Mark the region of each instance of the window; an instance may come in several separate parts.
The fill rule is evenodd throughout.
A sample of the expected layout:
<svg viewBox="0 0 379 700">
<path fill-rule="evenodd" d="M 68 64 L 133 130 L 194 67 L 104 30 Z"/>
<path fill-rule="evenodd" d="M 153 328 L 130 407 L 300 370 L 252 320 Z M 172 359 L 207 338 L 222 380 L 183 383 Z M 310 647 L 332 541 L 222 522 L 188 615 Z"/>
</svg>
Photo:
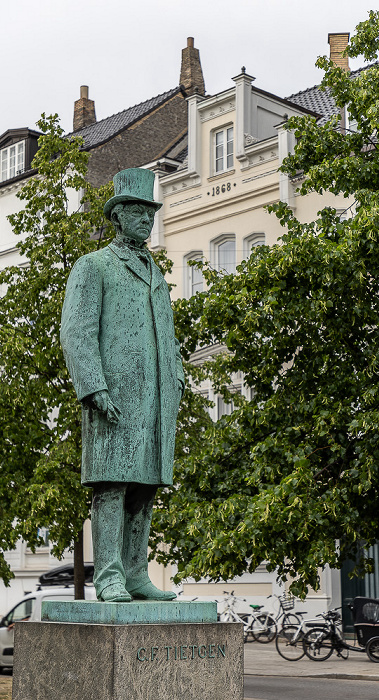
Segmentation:
<svg viewBox="0 0 379 700">
<path fill-rule="evenodd" d="M 32 614 L 34 608 L 35 602 L 35 598 L 31 598 L 21 602 L 13 608 L 3 620 L 3 624 L 8 627 L 16 622 L 29 619 Z"/>
<path fill-rule="evenodd" d="M 222 242 L 218 245 L 217 266 L 217 270 L 223 270 L 229 273 L 231 273 L 235 271 L 236 264 L 235 259 L 235 241 L 231 240 Z"/>
<path fill-rule="evenodd" d="M 211 242 L 211 258 L 212 266 L 218 271 L 230 274 L 235 272 L 236 268 L 236 249 L 235 234 L 223 234 L 223 235 Z"/>
<path fill-rule="evenodd" d="M 218 420 L 223 416 L 227 416 L 232 414 L 236 407 L 232 398 L 229 402 L 226 402 L 222 396 L 218 395 L 216 400 L 217 420 Z M 230 387 L 234 394 L 241 394 L 241 386 L 235 385 L 232 387 Z"/>
<path fill-rule="evenodd" d="M 233 153 L 234 147 L 233 126 L 229 126 L 221 130 L 214 132 L 214 170 L 216 174 L 227 170 L 233 168 Z"/>
<path fill-rule="evenodd" d="M 218 396 L 217 399 L 217 420 L 219 420 L 222 416 L 227 415 L 231 415 L 234 409 L 233 401 L 229 403 L 226 403 L 222 396 Z"/>
<path fill-rule="evenodd" d="M 25 167 L 25 142 L 21 141 L 0 151 L 1 171 L 1 182 L 10 179 L 23 172 Z"/>
<path fill-rule="evenodd" d="M 37 546 L 41 547 L 48 547 L 49 545 L 49 529 L 45 527 L 42 527 L 37 529 L 37 536 L 43 540 L 44 541 Z"/>
<path fill-rule="evenodd" d="M 261 245 L 265 245 L 265 233 L 254 233 L 244 239 L 243 244 L 243 253 L 245 259 L 249 257 L 253 248 Z"/>
<path fill-rule="evenodd" d="M 184 293 L 187 298 L 189 298 L 197 293 L 203 291 L 203 279 L 202 270 L 187 264 L 191 261 L 203 261 L 203 254 L 200 252 L 190 252 L 184 259 Z"/>
</svg>

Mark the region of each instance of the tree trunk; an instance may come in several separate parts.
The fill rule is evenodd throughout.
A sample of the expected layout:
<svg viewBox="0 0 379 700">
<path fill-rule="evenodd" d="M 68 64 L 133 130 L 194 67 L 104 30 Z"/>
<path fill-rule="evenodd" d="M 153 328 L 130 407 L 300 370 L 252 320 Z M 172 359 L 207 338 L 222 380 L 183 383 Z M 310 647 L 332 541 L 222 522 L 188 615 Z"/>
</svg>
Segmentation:
<svg viewBox="0 0 379 700">
<path fill-rule="evenodd" d="M 85 575 L 84 565 L 83 548 L 83 527 L 78 535 L 77 540 L 74 541 L 74 576 L 75 596 L 75 600 L 83 600 L 85 597 L 84 593 Z"/>
</svg>

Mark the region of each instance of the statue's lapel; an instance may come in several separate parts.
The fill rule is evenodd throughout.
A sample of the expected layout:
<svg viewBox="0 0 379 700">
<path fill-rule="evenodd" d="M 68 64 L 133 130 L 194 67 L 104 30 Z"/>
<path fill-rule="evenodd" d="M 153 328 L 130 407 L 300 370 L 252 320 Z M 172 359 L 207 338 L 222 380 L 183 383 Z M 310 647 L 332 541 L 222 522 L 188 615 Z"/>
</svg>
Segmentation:
<svg viewBox="0 0 379 700">
<path fill-rule="evenodd" d="M 164 279 L 164 278 L 160 270 L 153 260 L 151 262 L 151 287 L 153 292 L 160 284 L 161 284 Z"/>
<path fill-rule="evenodd" d="M 125 246 L 120 246 L 113 242 L 108 246 L 116 256 L 120 259 L 137 275 L 144 281 L 150 286 L 151 281 L 150 272 L 141 260 L 135 255 Z"/>
</svg>

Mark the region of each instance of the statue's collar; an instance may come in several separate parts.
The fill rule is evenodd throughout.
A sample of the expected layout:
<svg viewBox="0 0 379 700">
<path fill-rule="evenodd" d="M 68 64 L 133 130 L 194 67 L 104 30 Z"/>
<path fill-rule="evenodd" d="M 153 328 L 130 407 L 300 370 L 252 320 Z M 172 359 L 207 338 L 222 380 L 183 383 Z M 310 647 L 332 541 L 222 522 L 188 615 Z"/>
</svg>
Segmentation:
<svg viewBox="0 0 379 700">
<path fill-rule="evenodd" d="M 156 289 L 164 280 L 163 275 L 155 263 L 145 243 L 137 250 L 128 245 L 122 240 L 115 238 L 108 246 L 117 257 L 124 261 L 127 266 L 136 274 L 149 284 L 151 284 L 152 290 Z M 147 267 L 142 259 L 148 262 Z"/>
</svg>

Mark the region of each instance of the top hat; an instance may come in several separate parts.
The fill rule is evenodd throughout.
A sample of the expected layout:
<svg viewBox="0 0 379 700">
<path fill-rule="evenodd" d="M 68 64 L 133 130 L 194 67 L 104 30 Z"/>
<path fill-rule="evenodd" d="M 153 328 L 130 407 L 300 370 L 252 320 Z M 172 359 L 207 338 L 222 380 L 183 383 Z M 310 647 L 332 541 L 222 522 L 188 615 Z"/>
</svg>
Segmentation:
<svg viewBox="0 0 379 700">
<path fill-rule="evenodd" d="M 155 176 L 153 172 L 149 170 L 141 168 L 130 168 L 119 172 L 113 177 L 114 189 L 114 196 L 107 201 L 104 207 L 104 214 L 110 220 L 112 208 L 118 203 L 132 201 L 141 202 L 154 207 L 156 211 L 162 207 L 162 203 L 157 202 L 153 200 L 153 191 Z"/>
</svg>

